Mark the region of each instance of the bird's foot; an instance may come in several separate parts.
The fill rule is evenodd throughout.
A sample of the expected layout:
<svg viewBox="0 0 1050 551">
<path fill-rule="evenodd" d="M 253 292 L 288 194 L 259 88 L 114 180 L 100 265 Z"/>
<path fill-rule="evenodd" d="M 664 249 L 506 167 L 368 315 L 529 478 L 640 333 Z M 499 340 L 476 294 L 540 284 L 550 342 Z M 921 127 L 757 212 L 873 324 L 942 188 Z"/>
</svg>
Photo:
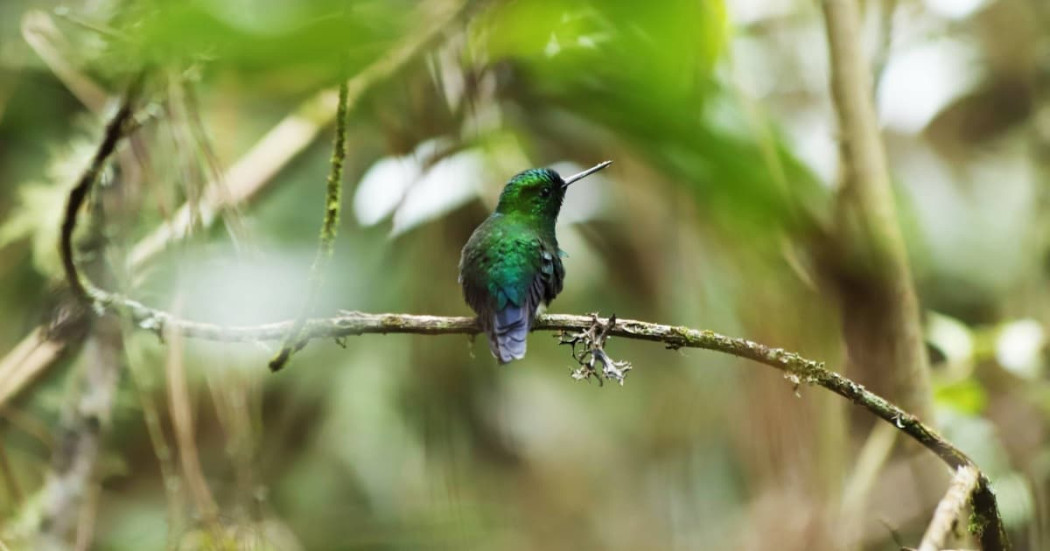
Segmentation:
<svg viewBox="0 0 1050 551">
<path fill-rule="evenodd" d="M 605 352 L 604 347 L 609 333 L 616 323 L 615 314 L 603 325 L 596 314 L 592 314 L 592 325 L 586 329 L 576 332 L 570 332 L 562 331 L 558 336 L 560 344 L 571 345 L 573 357 L 580 366 L 572 372 L 572 377 L 576 380 L 588 380 L 593 376 L 601 387 L 606 379 L 613 379 L 622 386 L 627 373 L 633 368 L 628 361 L 615 361 Z"/>
</svg>

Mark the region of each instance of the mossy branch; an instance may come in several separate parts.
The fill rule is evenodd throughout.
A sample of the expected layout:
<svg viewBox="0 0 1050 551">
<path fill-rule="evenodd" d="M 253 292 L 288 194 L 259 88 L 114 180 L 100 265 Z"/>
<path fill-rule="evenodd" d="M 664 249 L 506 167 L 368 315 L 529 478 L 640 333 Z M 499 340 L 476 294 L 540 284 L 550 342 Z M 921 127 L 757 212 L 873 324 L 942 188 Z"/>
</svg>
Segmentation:
<svg viewBox="0 0 1050 551">
<path fill-rule="evenodd" d="M 299 316 L 286 336 L 280 350 L 269 362 L 269 368 L 273 371 L 278 371 L 286 364 L 292 354 L 302 346 L 302 331 L 307 318 L 312 311 L 323 282 L 324 273 L 333 255 L 340 211 L 343 168 L 346 157 L 346 139 L 348 120 L 348 82 L 344 79 L 340 85 L 333 148 L 326 188 L 324 215 L 318 248 L 310 273 L 308 290 Z"/>
<path fill-rule="evenodd" d="M 969 468 L 978 473 L 978 483 L 972 499 L 976 523 L 986 550 L 1007 549 L 1007 540 L 995 497 L 986 478 L 969 457 L 916 417 L 844 376 L 825 368 L 823 364 L 786 350 L 705 330 L 633 320 L 599 318 L 595 316 L 549 314 L 539 316 L 532 328 L 537 331 L 580 332 L 595 332 L 597 324 L 605 337 L 618 337 L 662 343 L 669 349 L 695 348 L 715 351 L 750 360 L 778 369 L 797 387 L 803 384 L 820 386 L 845 398 L 887 422 L 932 452 L 952 469 Z M 309 319 L 304 322 L 300 335 L 303 340 L 326 338 L 338 339 L 368 334 L 473 335 L 481 332 L 475 318 L 385 313 L 347 312 L 335 317 Z M 166 331 L 204 340 L 244 342 L 281 340 L 297 322 L 289 321 L 253 326 L 224 326 L 181 319 L 170 314 L 115 295 L 110 295 L 101 304 L 102 308 L 118 310 L 130 316 L 137 326 L 162 334 Z"/>
</svg>

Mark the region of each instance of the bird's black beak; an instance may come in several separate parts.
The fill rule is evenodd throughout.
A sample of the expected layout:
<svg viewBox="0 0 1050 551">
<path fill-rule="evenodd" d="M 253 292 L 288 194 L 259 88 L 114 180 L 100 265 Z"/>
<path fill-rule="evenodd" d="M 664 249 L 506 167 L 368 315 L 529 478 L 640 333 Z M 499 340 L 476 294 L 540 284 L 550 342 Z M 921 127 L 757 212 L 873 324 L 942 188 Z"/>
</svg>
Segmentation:
<svg viewBox="0 0 1050 551">
<path fill-rule="evenodd" d="M 571 184 L 605 168 L 612 164 L 612 161 L 605 161 L 589 169 L 569 177 L 565 179 L 562 188 L 566 188 Z"/>
</svg>

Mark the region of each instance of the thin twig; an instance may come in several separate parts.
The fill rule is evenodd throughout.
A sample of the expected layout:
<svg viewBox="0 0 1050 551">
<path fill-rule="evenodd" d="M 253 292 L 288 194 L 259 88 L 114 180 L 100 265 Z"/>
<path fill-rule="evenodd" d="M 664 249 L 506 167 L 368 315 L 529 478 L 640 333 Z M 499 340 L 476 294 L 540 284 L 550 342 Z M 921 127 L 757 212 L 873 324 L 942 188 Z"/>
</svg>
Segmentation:
<svg viewBox="0 0 1050 551">
<path fill-rule="evenodd" d="M 869 493 L 876 483 L 884 465 L 890 457 L 900 433 L 894 426 L 887 424 L 878 424 L 872 429 L 856 457 L 852 462 L 853 468 L 843 488 L 841 501 L 842 519 L 841 528 L 844 535 L 856 535 L 861 522 L 867 515 L 865 508 Z"/>
<path fill-rule="evenodd" d="M 199 514 L 207 527 L 216 528 L 219 508 L 205 478 L 201 465 L 196 441 L 194 421 L 186 378 L 182 339 L 179 334 L 169 334 L 169 341 L 167 361 L 167 382 L 169 407 L 180 464 L 191 496 Z"/>
<path fill-rule="evenodd" d="M 72 61 L 70 54 L 75 48 L 55 23 L 50 14 L 40 10 L 30 10 L 22 17 L 21 24 L 22 37 L 45 63 L 53 73 L 80 102 L 95 113 L 102 113 L 108 100 L 108 95 L 102 87 L 78 68 Z"/>
<path fill-rule="evenodd" d="M 73 234 L 78 213 L 88 194 L 99 178 L 110 156 L 114 153 L 119 142 L 133 118 L 133 105 L 142 87 L 142 77 L 136 77 L 129 87 L 116 113 L 106 126 L 104 136 L 91 162 L 70 193 L 61 229 L 60 244 L 61 257 L 67 282 L 76 297 L 88 303 L 92 301 L 92 289 L 89 282 L 81 278 L 74 263 L 73 244 Z"/>
<path fill-rule="evenodd" d="M 894 17 L 897 6 L 897 0 L 877 0 L 877 19 L 878 31 L 876 48 L 872 57 L 873 91 L 876 93 L 891 55 L 894 30 Z"/>
<path fill-rule="evenodd" d="M 4 485 L 10 498 L 10 503 L 12 503 L 17 507 L 23 506 L 24 502 L 24 496 L 19 483 L 11 467 L 5 446 L 0 445 L 0 479 L 4 480 Z"/>
<path fill-rule="evenodd" d="M 167 526 L 168 548 L 176 548 L 174 536 L 184 523 L 183 518 L 184 502 L 181 489 L 183 485 L 175 465 L 175 461 L 161 422 L 158 405 L 153 393 L 154 385 L 149 377 L 141 344 L 132 341 L 124 343 L 125 357 L 133 388 L 138 397 L 145 426 L 160 469 L 161 478 L 167 499 Z M 133 330 L 129 323 L 125 323 L 124 332 L 130 334 Z"/>
<path fill-rule="evenodd" d="M 329 174 L 327 179 L 324 214 L 318 249 L 310 272 L 309 287 L 299 316 L 286 337 L 280 350 L 268 364 L 271 371 L 278 371 L 286 364 L 301 339 L 300 334 L 308 316 L 312 311 L 323 282 L 324 272 L 334 252 L 334 244 L 337 231 L 341 201 L 341 195 L 343 168 L 346 157 L 346 142 L 348 111 L 348 85 L 345 80 L 340 84 L 335 133 Z"/>
<path fill-rule="evenodd" d="M 963 466 L 958 468 L 943 499 L 939 503 L 917 551 L 940 551 L 944 546 L 949 535 L 953 530 L 960 516 L 978 485 L 979 473 L 975 468 L 968 466 Z"/>
<path fill-rule="evenodd" d="M 312 143 L 322 128 L 333 119 L 336 99 L 334 91 L 325 90 L 304 102 L 272 128 L 227 170 L 223 178 L 217 178 L 208 183 L 197 205 L 184 204 L 166 221 L 132 247 L 128 255 L 129 270 L 134 273 L 139 271 L 167 247 L 188 237 L 197 223 L 202 227 L 210 227 L 224 210 L 247 203 L 264 191 L 279 171 Z"/>
</svg>

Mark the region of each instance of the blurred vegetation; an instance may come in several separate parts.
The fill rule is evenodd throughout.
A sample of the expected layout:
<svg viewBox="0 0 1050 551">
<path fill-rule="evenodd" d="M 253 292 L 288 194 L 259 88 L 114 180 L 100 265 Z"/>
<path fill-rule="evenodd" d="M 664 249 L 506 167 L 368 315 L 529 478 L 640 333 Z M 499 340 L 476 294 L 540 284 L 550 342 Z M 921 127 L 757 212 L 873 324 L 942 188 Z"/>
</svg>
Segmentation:
<svg viewBox="0 0 1050 551">
<path fill-rule="evenodd" d="M 607 314 L 711 329 L 782 347 L 841 367 L 845 360 L 839 307 L 816 266 L 834 199 L 838 151 L 827 83 L 826 46 L 817 5 L 796 0 L 688 0 L 346 1 L 94 0 L 75 5 L 45 0 L 0 2 L 0 278 L 0 353 L 67 313 L 55 244 L 66 195 L 88 160 L 125 84 L 141 70 L 148 76 L 140 127 L 105 176 L 80 236 L 84 262 L 109 266 L 115 287 L 145 303 L 211 322 L 254 324 L 294 317 L 301 304 L 322 214 L 333 113 L 277 126 L 345 77 L 359 74 L 454 13 L 428 44 L 386 76 L 368 79 L 350 117 L 342 224 L 317 315 L 350 310 L 466 315 L 456 278 L 460 247 L 493 206 L 506 178 L 525 168 L 548 165 L 564 173 L 610 158 L 612 168 L 572 188 L 558 229 L 569 275 L 552 311 Z M 817 388 L 795 392 L 777 373 L 726 357 L 613 339 L 609 348 L 636 365 L 624 388 L 575 383 L 568 377 L 573 361 L 547 334 L 532 335 L 527 359 L 498 369 L 483 343 L 455 337 L 389 336 L 312 343 L 277 376 L 265 369 L 272 345 L 168 341 L 124 326 L 120 382 L 78 533 L 99 549 L 639 549 L 889 549 L 916 544 L 944 487 L 926 488 L 902 453 L 858 474 L 872 423 Z M 1050 181 L 1050 13 L 1041 0 L 899 1 L 876 94 L 904 229 L 923 307 L 939 427 L 990 475 L 1017 549 L 1040 549 L 1050 541 L 1050 394 L 1045 355 L 1050 307 L 1046 182 Z M 64 336 L 71 347 L 33 383 L 0 406 L 0 538 L 14 550 L 31 530 L 39 491 L 62 441 L 59 427 L 74 381 L 99 337 Z M 234 176 L 228 170 L 274 128 L 270 151 L 295 150 L 273 178 L 259 177 L 261 192 L 207 227 L 204 202 Z M 126 257 L 140 239 L 170 222 L 184 202 L 197 221 L 194 233 L 132 271 Z M 849 518 L 844 489 L 863 476 L 874 476 L 858 518 Z M 880 3 L 867 2 L 866 44 L 879 44 Z"/>
</svg>

